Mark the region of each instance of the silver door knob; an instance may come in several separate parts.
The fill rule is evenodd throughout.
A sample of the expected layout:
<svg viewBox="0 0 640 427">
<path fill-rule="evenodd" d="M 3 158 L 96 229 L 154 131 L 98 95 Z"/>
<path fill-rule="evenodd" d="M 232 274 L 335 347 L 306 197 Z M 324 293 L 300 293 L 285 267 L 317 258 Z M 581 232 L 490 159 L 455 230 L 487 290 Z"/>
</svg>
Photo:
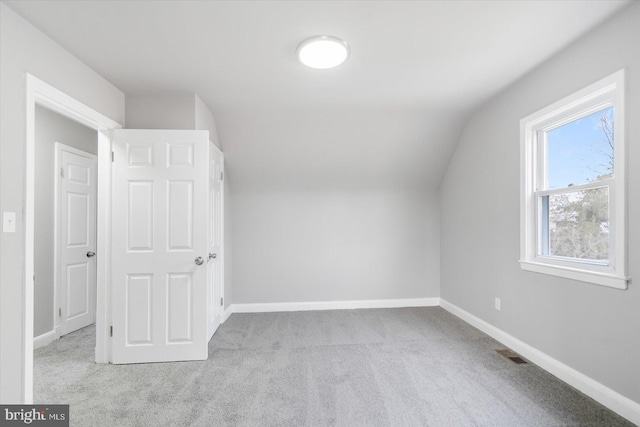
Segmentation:
<svg viewBox="0 0 640 427">
<path fill-rule="evenodd" d="M 88 252 L 87 252 L 86 256 L 89 258 L 94 257 L 96 255 L 95 252 L 90 251 Z"/>
<path fill-rule="evenodd" d="M 210 260 L 215 259 L 217 258 L 217 254 L 213 253 L 209 253 L 208 258 Z"/>
<path fill-rule="evenodd" d="M 204 259 L 201 257 L 197 257 L 194 262 L 195 262 L 196 265 L 202 265 L 204 263 Z"/>
</svg>

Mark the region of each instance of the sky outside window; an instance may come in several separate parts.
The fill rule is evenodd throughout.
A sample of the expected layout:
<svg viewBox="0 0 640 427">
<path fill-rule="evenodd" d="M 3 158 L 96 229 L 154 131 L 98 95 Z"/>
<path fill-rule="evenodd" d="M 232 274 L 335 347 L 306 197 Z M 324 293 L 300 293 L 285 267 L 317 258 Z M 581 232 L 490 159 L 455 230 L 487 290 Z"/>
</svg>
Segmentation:
<svg viewBox="0 0 640 427">
<path fill-rule="evenodd" d="M 610 164 L 613 157 L 613 149 L 607 141 L 607 133 L 603 127 L 602 117 L 605 119 L 613 130 L 613 106 L 597 112 L 547 132 L 548 154 L 548 188 L 551 189 L 583 184 L 596 181 L 601 177 L 612 172 Z M 613 136 L 611 131 L 609 136 Z"/>
</svg>

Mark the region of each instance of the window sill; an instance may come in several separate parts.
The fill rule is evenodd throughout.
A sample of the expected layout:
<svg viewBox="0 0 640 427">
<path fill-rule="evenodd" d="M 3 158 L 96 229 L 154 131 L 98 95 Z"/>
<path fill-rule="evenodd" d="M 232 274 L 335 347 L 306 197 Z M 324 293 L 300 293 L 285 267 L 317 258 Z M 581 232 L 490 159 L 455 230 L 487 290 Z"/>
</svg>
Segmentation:
<svg viewBox="0 0 640 427">
<path fill-rule="evenodd" d="M 603 273 L 561 266 L 547 264 L 523 260 L 520 260 L 520 265 L 523 270 L 581 281 L 622 290 L 626 290 L 628 287 L 629 278 L 612 274 Z"/>
</svg>

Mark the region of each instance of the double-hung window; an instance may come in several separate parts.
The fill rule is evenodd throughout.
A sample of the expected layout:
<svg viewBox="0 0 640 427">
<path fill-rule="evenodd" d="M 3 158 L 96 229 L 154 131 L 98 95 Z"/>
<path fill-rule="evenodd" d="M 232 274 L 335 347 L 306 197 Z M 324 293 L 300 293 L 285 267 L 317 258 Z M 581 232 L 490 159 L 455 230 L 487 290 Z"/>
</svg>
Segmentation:
<svg viewBox="0 0 640 427">
<path fill-rule="evenodd" d="M 523 269 L 622 289 L 627 288 L 626 265 L 625 149 L 624 144 L 624 69 L 521 120 L 521 251 L 520 264 Z"/>
</svg>

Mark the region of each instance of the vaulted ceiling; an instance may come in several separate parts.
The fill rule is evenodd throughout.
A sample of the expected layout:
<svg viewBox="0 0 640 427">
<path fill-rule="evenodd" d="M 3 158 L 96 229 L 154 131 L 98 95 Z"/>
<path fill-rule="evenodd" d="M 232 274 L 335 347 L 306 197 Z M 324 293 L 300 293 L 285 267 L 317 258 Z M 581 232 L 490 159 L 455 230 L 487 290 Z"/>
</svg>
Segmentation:
<svg viewBox="0 0 640 427">
<path fill-rule="evenodd" d="M 214 113 L 234 191 L 295 190 L 347 188 L 437 189 L 466 118 L 479 105 L 615 12 L 629 4 L 630 0 L 482 1 L 91 1 L 5 1 L 9 6 L 124 92 L 196 92 Z M 333 70 L 311 70 L 298 63 L 294 52 L 302 39 L 321 34 L 335 35 L 350 43 L 351 59 Z"/>
</svg>

